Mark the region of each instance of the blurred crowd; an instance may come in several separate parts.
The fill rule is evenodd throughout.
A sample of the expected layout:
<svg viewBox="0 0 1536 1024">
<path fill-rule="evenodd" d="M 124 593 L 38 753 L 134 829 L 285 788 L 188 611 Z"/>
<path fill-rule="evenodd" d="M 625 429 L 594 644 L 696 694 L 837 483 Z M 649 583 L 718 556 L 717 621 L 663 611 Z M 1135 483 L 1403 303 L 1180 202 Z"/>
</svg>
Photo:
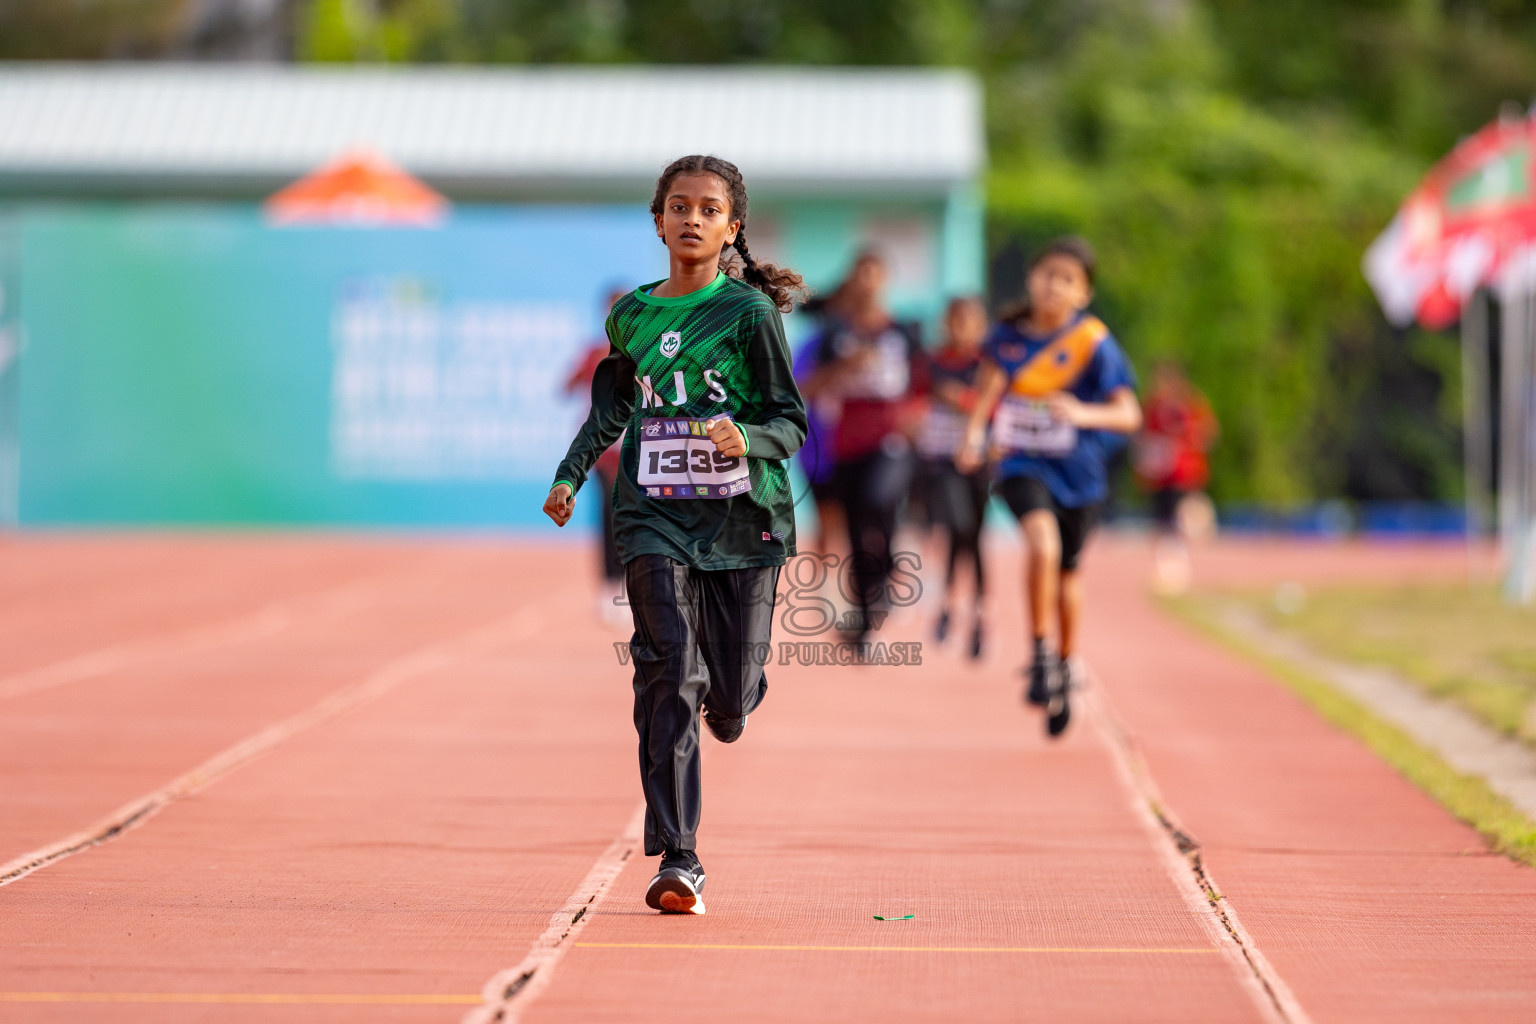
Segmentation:
<svg viewBox="0 0 1536 1024">
<path fill-rule="evenodd" d="M 871 622 L 884 613 L 898 529 L 916 530 L 942 552 L 944 589 L 931 628 L 940 644 L 958 635 L 971 658 L 982 658 L 987 644 L 987 572 L 982 543 L 996 468 L 989 462 L 968 471 L 956 466 L 968 419 L 978 401 L 977 378 L 983 346 L 995 324 L 982 295 L 958 295 L 949 300 L 940 319 L 938 337 L 928 344 L 921 322 L 896 317 L 888 303 L 889 265 L 878 249 L 857 253 L 842 281 L 829 292 L 813 297 L 802 310 L 816 325 L 794 351 L 794 371 L 808 408 L 809 434 L 795 461 L 815 509 L 816 529 L 801 539 L 800 549 L 848 558 L 856 611 Z M 1174 360 L 1156 362 L 1141 396 L 1144 425 L 1115 464 L 1130 463 L 1130 472 L 1113 475 L 1132 480 L 1143 496 L 1154 528 L 1156 590 L 1180 593 L 1190 584 L 1189 544 L 1215 532 L 1215 511 L 1205 491 L 1209 476 L 1208 453 L 1219 431 L 1209 403 Z M 607 587 L 600 598 L 601 615 L 622 626 L 629 618 L 619 596 L 623 571 L 613 549 L 611 512 L 603 501 L 603 566 Z M 573 367 L 566 386 L 569 394 L 586 395 L 596 363 L 608 352 L 607 338 L 598 338 Z M 602 494 L 611 493 L 617 462 L 617 443 L 593 469 Z M 624 293 L 619 288 L 606 295 L 605 310 Z"/>
</svg>

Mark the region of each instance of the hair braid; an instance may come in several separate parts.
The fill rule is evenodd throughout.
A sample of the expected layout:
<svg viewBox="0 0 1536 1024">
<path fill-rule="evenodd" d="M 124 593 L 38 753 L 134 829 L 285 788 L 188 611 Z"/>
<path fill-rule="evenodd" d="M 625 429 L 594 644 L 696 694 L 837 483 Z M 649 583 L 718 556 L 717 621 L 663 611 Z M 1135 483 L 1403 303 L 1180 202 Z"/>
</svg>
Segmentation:
<svg viewBox="0 0 1536 1024">
<path fill-rule="evenodd" d="M 650 207 L 653 216 L 660 218 L 665 207 L 665 198 L 673 180 L 680 175 L 707 173 L 718 177 L 725 186 L 732 217 L 740 222 L 735 240 L 721 250 L 720 269 L 765 292 L 782 312 L 790 312 L 797 297 L 804 298 L 809 292 L 801 276 L 791 269 L 756 260 L 750 252 L 746 238 L 748 198 L 744 180 L 738 168 L 727 160 L 710 155 L 689 155 L 674 161 L 665 168 L 657 182 Z M 734 255 L 740 255 L 741 266 L 737 266 Z"/>
<path fill-rule="evenodd" d="M 732 247 L 739 254 L 743 264 L 742 279 L 756 287 L 762 288 L 767 281 L 767 276 L 761 268 L 749 250 L 744 226 L 738 232 Z"/>
</svg>

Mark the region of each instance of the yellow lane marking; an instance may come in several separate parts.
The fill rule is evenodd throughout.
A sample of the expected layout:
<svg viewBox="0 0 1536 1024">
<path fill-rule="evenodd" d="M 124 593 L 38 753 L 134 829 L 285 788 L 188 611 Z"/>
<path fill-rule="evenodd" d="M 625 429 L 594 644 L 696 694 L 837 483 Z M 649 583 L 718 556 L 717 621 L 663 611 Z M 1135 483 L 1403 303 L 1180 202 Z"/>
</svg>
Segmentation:
<svg viewBox="0 0 1536 1024">
<path fill-rule="evenodd" d="M 478 1004 L 483 1000 L 480 995 L 458 994 L 313 994 L 291 993 L 125 993 L 100 992 L 0 992 L 0 1003 L 184 1003 L 207 1004 L 321 1004 L 344 1005 L 417 1005 Z"/>
<path fill-rule="evenodd" d="M 631 943 L 576 942 L 576 948 L 783 951 L 976 953 L 1065 953 L 1088 954 L 1209 954 L 1221 952 L 1216 948 L 1152 947 L 980 947 L 914 946 L 791 945 Z"/>
</svg>

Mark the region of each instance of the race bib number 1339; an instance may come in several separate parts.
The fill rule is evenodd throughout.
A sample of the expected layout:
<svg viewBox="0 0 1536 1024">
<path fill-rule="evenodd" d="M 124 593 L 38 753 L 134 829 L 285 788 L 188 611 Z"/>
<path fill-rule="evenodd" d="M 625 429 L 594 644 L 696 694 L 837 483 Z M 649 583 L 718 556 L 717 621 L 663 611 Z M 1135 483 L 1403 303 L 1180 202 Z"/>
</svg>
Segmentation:
<svg viewBox="0 0 1536 1024">
<path fill-rule="evenodd" d="M 722 455 L 707 435 L 704 418 L 642 418 L 639 441 L 639 461 L 637 482 L 649 498 L 726 498 L 749 490 L 751 485 L 748 465 L 744 457 Z"/>
</svg>

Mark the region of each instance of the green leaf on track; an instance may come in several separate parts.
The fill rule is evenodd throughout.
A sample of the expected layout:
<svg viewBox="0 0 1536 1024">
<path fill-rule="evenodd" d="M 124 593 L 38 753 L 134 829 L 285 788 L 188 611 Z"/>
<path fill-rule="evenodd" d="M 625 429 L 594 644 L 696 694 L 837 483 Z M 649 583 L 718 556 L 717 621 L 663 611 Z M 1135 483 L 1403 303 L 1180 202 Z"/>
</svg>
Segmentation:
<svg viewBox="0 0 1536 1024">
<path fill-rule="evenodd" d="M 908 914 L 901 917 L 886 917 L 879 915 L 873 915 L 875 920 L 884 921 L 895 921 L 906 920 L 914 918 L 916 914 Z"/>
</svg>

